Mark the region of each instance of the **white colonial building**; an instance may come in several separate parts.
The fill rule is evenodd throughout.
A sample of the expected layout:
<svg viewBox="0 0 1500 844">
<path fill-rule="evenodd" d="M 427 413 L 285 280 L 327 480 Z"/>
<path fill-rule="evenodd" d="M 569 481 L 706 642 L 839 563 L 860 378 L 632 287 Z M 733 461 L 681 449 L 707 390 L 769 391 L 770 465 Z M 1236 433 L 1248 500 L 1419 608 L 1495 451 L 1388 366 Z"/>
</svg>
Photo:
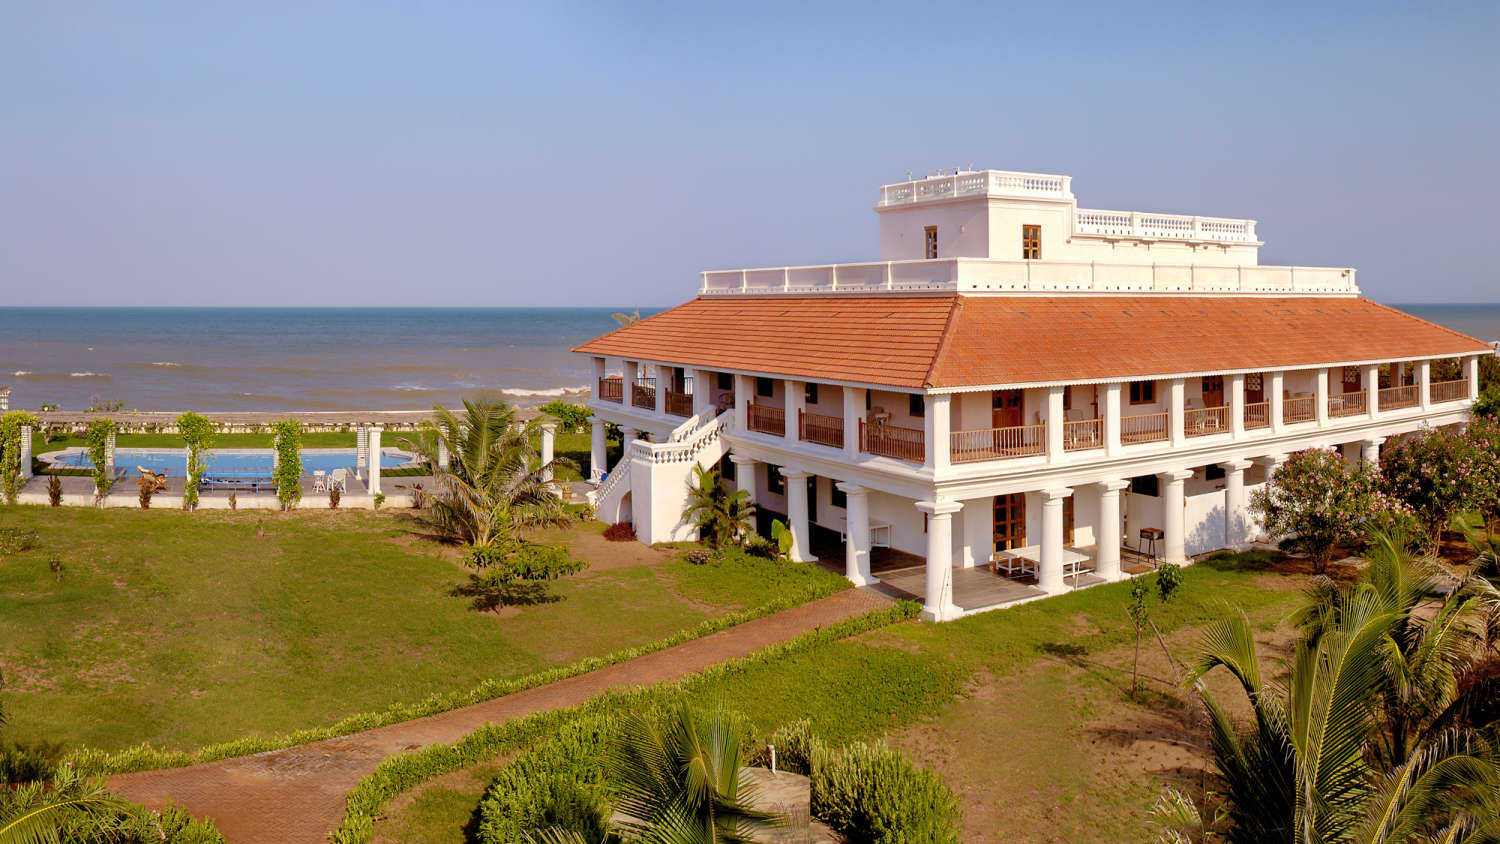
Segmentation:
<svg viewBox="0 0 1500 844">
<path fill-rule="evenodd" d="M 841 543 L 850 580 L 871 584 L 871 549 L 909 561 L 879 578 L 922 598 L 926 617 L 941 620 L 1122 577 L 1122 562 L 1187 561 L 1193 554 L 1245 545 L 1255 532 L 1248 495 L 1291 452 L 1312 447 L 1338 447 L 1350 460 L 1373 459 L 1385 440 L 1417 429 L 1462 422 L 1477 393 L 1477 356 L 1494 352 L 1483 342 L 1361 298 L 1352 269 L 1260 265 L 1254 220 L 1079 209 L 1066 176 L 996 171 L 949 171 L 879 189 L 879 262 L 704 272 L 697 299 L 576 347 L 593 358 L 598 387 L 589 404 L 597 419 L 625 429 L 626 450 L 593 493 L 602 521 L 631 520 L 645 542 L 693 538 L 682 518 L 693 466 L 716 464 L 765 511 L 785 516 L 793 531 L 798 560 Z M 593 466 L 605 464 L 604 426 L 594 425 Z"/>
</svg>

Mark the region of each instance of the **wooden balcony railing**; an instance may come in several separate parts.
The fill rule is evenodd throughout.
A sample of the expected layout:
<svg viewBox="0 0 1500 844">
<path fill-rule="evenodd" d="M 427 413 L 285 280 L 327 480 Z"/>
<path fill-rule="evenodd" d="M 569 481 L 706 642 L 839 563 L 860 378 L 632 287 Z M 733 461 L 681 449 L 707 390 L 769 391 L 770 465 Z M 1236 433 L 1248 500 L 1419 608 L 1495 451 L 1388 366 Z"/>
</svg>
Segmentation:
<svg viewBox="0 0 1500 844">
<path fill-rule="evenodd" d="M 1045 450 L 1045 425 L 1020 426 L 950 432 L 950 460 L 955 464 L 1041 455 Z"/>
<path fill-rule="evenodd" d="M 623 380 L 619 377 L 607 377 L 599 379 L 598 392 L 598 399 L 619 403 L 623 403 Z"/>
<path fill-rule="evenodd" d="M 1379 410 L 1390 410 L 1414 407 L 1419 404 L 1418 385 L 1404 385 L 1380 389 L 1378 395 Z"/>
<path fill-rule="evenodd" d="M 1205 408 L 1189 408 L 1184 411 L 1184 432 L 1187 437 L 1197 437 L 1229 432 L 1229 406 L 1217 406 Z"/>
<path fill-rule="evenodd" d="M 1135 444 L 1169 440 L 1169 411 L 1162 411 L 1155 413 L 1121 416 L 1121 442 L 1127 444 Z"/>
<path fill-rule="evenodd" d="M 1063 436 L 1063 446 L 1065 451 L 1072 451 L 1099 448 L 1103 448 L 1103 428 L 1101 419 L 1085 419 L 1085 420 L 1064 421 Z"/>
<path fill-rule="evenodd" d="M 925 431 L 918 429 L 913 429 L 890 425 L 870 423 L 862 420 L 860 424 L 861 451 L 867 453 L 920 463 L 925 461 Z"/>
<path fill-rule="evenodd" d="M 693 395 L 689 393 L 683 393 L 667 390 L 665 398 L 665 409 L 668 414 L 684 417 L 693 416 Z"/>
<path fill-rule="evenodd" d="M 1286 398 L 1283 403 L 1283 422 L 1288 424 L 1306 422 L 1315 420 L 1315 397 L 1304 397 Z"/>
<path fill-rule="evenodd" d="M 1366 412 L 1367 406 L 1366 391 L 1361 390 L 1355 392 L 1331 395 L 1329 397 L 1329 416 L 1336 418 L 1358 415 Z"/>
<path fill-rule="evenodd" d="M 1246 430 L 1262 429 L 1270 426 L 1270 402 L 1262 402 L 1252 403 L 1244 405 L 1244 412 L 1243 423 Z"/>
<path fill-rule="evenodd" d="M 748 407 L 747 424 L 750 430 L 780 436 L 785 436 L 785 412 L 783 408 L 750 403 Z"/>
<path fill-rule="evenodd" d="M 799 410 L 799 437 L 804 441 L 840 448 L 844 446 L 844 418 L 808 412 Z"/>
<path fill-rule="evenodd" d="M 1450 402 L 1468 398 L 1468 378 L 1454 380 L 1434 382 L 1430 383 L 1430 401 L 1434 403 Z"/>
<path fill-rule="evenodd" d="M 632 395 L 631 402 L 633 406 L 648 409 L 654 410 L 655 406 L 656 386 L 656 378 L 643 378 L 632 385 Z"/>
</svg>

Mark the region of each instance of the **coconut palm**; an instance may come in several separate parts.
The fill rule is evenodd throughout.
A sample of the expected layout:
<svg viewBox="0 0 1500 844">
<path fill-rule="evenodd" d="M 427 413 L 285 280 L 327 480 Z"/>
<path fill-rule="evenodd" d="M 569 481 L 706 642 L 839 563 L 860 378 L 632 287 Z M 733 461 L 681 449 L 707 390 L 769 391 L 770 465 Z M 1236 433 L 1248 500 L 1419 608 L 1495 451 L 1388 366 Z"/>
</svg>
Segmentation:
<svg viewBox="0 0 1500 844">
<path fill-rule="evenodd" d="M 628 326 L 641 321 L 640 311 L 637 309 L 630 314 L 618 313 L 611 314 L 611 317 L 621 326 Z"/>
<path fill-rule="evenodd" d="M 433 490 L 414 490 L 427 522 L 440 533 L 479 549 L 492 548 L 510 536 L 514 527 L 565 524 L 572 516 L 549 482 L 543 480 L 546 473 L 574 463 L 561 457 L 543 465 L 535 444 L 541 436 L 539 421 L 518 424 L 513 407 L 503 402 L 465 402 L 461 416 L 434 406 L 434 420 L 425 427 L 425 436 L 402 441 L 431 465 L 434 477 Z M 449 458 L 446 464 L 439 460 L 439 450 L 445 447 Z"/>
<path fill-rule="evenodd" d="M 683 519 L 698 528 L 700 538 L 714 548 L 737 543 L 753 531 L 753 522 L 756 506 L 750 500 L 748 491 L 742 489 L 730 490 L 718 470 L 695 465 L 693 486 L 683 513 Z"/>
<path fill-rule="evenodd" d="M 96 820 L 125 813 L 129 806 L 108 793 L 100 781 L 84 780 L 68 766 L 60 766 L 50 783 L 38 782 L 0 789 L 0 844 L 47 844 L 58 841 L 63 828 L 70 822 Z"/>
<path fill-rule="evenodd" d="M 743 737 L 738 723 L 721 710 L 702 716 L 686 704 L 680 704 L 662 721 L 635 713 L 622 720 L 620 739 L 613 747 L 607 766 L 617 799 L 617 811 L 628 819 L 617 823 L 624 840 L 646 844 L 735 844 L 757 840 L 753 836 L 775 828 L 778 816 L 751 808 L 757 792 L 751 783 L 741 781 Z"/>
</svg>

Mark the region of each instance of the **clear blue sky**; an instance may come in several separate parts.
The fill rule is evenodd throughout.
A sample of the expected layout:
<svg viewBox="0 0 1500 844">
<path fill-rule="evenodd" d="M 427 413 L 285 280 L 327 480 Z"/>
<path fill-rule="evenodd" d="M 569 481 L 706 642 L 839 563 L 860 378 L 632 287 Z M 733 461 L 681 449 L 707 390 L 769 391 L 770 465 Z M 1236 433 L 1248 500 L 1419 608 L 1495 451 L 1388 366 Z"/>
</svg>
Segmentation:
<svg viewBox="0 0 1500 844">
<path fill-rule="evenodd" d="M 0 304 L 666 305 L 692 296 L 700 269 L 874 259 L 876 185 L 952 164 L 1069 173 L 1083 206 L 1256 217 L 1267 263 L 1355 266 L 1367 295 L 1389 302 L 1499 301 L 1500 3 L 1350 3 L 1341 8 L 1212 3 L 921 4 L 618 4 L 286 4 L 13 2 L 0 11 Z"/>
</svg>

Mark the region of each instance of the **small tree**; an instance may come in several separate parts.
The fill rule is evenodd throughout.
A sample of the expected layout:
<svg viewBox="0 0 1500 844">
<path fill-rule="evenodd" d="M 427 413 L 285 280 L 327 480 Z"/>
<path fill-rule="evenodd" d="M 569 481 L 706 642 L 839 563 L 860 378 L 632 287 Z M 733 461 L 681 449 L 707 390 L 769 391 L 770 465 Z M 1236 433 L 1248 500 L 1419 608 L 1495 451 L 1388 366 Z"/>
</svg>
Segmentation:
<svg viewBox="0 0 1500 844">
<path fill-rule="evenodd" d="M 1500 519 L 1500 418 L 1478 417 L 1472 419 L 1466 429 L 1465 434 L 1475 452 L 1477 471 L 1476 477 L 1472 480 L 1475 486 L 1473 504 L 1485 520 L 1487 530 L 1496 519 Z M 1495 390 L 1500 394 L 1500 385 Z"/>
<path fill-rule="evenodd" d="M 747 535 L 753 532 L 752 521 L 756 509 L 746 490 L 739 489 L 731 491 L 718 470 L 695 465 L 693 485 L 682 517 L 697 528 L 701 539 L 713 548 L 739 543 Z"/>
<path fill-rule="evenodd" d="M 11 411 L 0 417 L 0 481 L 3 481 L 3 492 L 6 503 L 14 504 L 17 500 L 21 470 L 21 430 L 23 426 L 37 427 L 38 421 L 36 417 L 24 411 Z"/>
<path fill-rule="evenodd" d="M 1132 695 L 1139 694 L 1139 652 L 1141 640 L 1146 626 L 1151 628 L 1169 662 L 1175 670 L 1177 663 L 1160 632 L 1150 617 L 1150 597 L 1153 590 L 1146 577 L 1135 577 L 1131 583 L 1130 599 L 1126 609 L 1135 627 L 1135 641 L 1132 677 Z M 1164 605 L 1172 599 L 1182 583 L 1182 569 L 1174 564 L 1166 563 L 1159 566 L 1154 573 L 1154 590 L 1160 603 Z"/>
<path fill-rule="evenodd" d="M 117 429 L 117 423 L 107 418 L 98 418 L 90 422 L 85 434 L 95 487 L 95 504 L 102 504 L 104 497 L 108 492 L 114 481 L 107 464 L 109 444 Z"/>
<path fill-rule="evenodd" d="M 190 411 L 180 415 L 176 421 L 177 426 L 186 446 L 186 462 L 187 476 L 185 480 L 183 504 L 185 509 L 194 510 L 199 500 L 199 486 L 206 466 L 204 458 L 206 453 L 212 446 L 217 424 L 212 419 Z"/>
<path fill-rule="evenodd" d="M 1484 471 L 1479 453 L 1470 437 L 1448 429 L 1424 429 L 1389 448 L 1381 455 L 1380 470 L 1385 491 L 1408 506 L 1422 522 L 1430 538 L 1435 540 L 1454 514 L 1479 508 Z"/>
<path fill-rule="evenodd" d="M 539 411 L 557 419 L 562 432 L 567 433 L 583 432 L 589 429 L 589 419 L 591 412 L 585 406 L 564 402 L 558 398 L 539 407 Z"/>
<path fill-rule="evenodd" d="M 283 510 L 292 508 L 301 498 L 301 485 L 302 465 L 300 455 L 300 448 L 302 429 L 300 421 L 291 418 L 275 422 L 272 426 L 274 446 L 277 454 L 277 463 L 274 473 L 278 496 Z"/>
<path fill-rule="evenodd" d="M 1284 541 L 1310 558 L 1317 572 L 1324 572 L 1338 543 L 1355 541 L 1362 536 L 1365 522 L 1373 514 L 1391 505 L 1378 491 L 1378 472 L 1364 465 L 1353 466 L 1336 453 L 1321 449 L 1311 449 L 1292 454 L 1263 487 L 1252 495 L 1252 509 L 1259 514 L 1268 534 L 1288 538 Z"/>
</svg>

